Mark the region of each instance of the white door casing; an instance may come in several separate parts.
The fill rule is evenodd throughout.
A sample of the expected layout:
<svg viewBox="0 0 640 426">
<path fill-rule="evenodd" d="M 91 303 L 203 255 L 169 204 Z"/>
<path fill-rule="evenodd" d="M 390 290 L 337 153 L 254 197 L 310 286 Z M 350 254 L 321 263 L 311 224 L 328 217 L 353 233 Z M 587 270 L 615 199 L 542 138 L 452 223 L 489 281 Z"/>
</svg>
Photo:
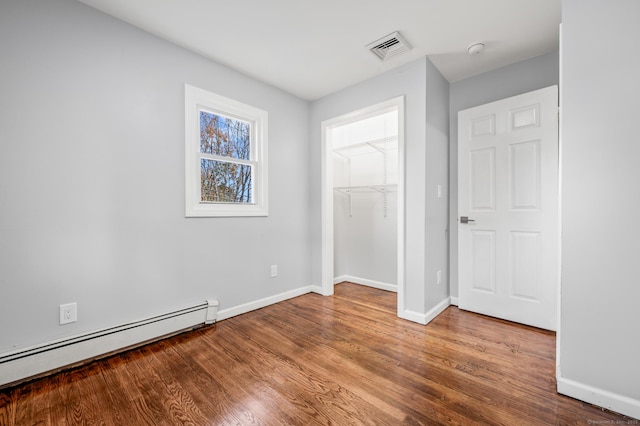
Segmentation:
<svg viewBox="0 0 640 426">
<path fill-rule="evenodd" d="M 397 152 L 398 160 L 397 171 L 398 177 L 396 202 L 397 210 L 397 312 L 399 317 L 403 318 L 407 316 L 404 308 L 405 304 L 405 227 L 405 174 L 404 170 L 405 106 L 405 96 L 399 96 L 362 109 L 321 122 L 321 143 L 322 227 L 322 257 L 321 268 L 322 282 L 318 293 L 328 296 L 334 294 L 334 264 L 333 183 L 333 152 L 329 135 L 331 128 L 360 120 L 365 117 L 373 114 L 377 114 L 386 109 L 396 108 L 398 116 Z"/>
<path fill-rule="evenodd" d="M 459 264 L 459 308 L 550 330 L 556 330 L 559 275 L 559 229 L 558 210 L 559 206 L 558 163 L 558 87 L 553 86 L 458 112 L 458 146 L 459 194 L 458 198 Z M 462 223 L 464 217 L 469 217 L 469 223 Z"/>
</svg>

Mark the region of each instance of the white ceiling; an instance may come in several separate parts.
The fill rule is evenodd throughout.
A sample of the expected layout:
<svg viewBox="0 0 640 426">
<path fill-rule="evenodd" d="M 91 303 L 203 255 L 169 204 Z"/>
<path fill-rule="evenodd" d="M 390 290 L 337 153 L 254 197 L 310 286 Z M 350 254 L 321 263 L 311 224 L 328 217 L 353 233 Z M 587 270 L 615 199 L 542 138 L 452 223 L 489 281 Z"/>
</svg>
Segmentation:
<svg viewBox="0 0 640 426">
<path fill-rule="evenodd" d="M 183 47 L 308 100 L 316 99 L 426 55 L 449 81 L 453 82 L 557 49 L 562 0 L 260 0 L 78 0 Z M 394 31 L 399 31 L 414 49 L 381 61 L 364 46 Z M 478 40 L 487 46 L 481 54 L 470 56 L 465 49 Z"/>
</svg>

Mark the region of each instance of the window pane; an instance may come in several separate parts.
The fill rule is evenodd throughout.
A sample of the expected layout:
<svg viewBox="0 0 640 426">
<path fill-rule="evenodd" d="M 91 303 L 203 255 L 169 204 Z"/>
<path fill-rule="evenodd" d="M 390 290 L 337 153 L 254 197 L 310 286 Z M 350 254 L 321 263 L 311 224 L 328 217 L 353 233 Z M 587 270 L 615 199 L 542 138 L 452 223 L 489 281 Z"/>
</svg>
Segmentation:
<svg viewBox="0 0 640 426">
<path fill-rule="evenodd" d="M 236 120 L 204 111 L 200 111 L 200 152 L 210 154 L 227 157 L 250 160 L 250 123 L 244 121 Z"/>
<path fill-rule="evenodd" d="M 201 159 L 201 202 L 222 203 L 252 204 L 252 174 L 251 165 L 247 165 L 206 159 Z"/>
</svg>

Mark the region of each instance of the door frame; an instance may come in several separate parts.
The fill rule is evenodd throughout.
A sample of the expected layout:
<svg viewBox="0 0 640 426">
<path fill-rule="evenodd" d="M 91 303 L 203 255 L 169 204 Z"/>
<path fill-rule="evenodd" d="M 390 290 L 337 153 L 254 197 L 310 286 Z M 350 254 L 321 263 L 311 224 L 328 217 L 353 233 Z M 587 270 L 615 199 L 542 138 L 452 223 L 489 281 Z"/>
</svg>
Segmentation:
<svg viewBox="0 0 640 426">
<path fill-rule="evenodd" d="M 405 97 L 400 96 L 330 119 L 321 122 L 321 178 L 322 238 L 322 259 L 321 264 L 322 294 L 326 296 L 334 294 L 334 259 L 333 186 L 333 172 L 332 149 L 329 133 L 330 129 L 364 119 L 391 110 L 397 110 L 398 118 L 398 175 L 397 198 L 397 301 L 398 316 L 404 310 L 404 298 L 405 290 L 404 286 L 405 266 L 404 256 L 405 228 L 405 214 L 404 210 L 405 188 L 405 115 L 404 111 Z"/>
</svg>

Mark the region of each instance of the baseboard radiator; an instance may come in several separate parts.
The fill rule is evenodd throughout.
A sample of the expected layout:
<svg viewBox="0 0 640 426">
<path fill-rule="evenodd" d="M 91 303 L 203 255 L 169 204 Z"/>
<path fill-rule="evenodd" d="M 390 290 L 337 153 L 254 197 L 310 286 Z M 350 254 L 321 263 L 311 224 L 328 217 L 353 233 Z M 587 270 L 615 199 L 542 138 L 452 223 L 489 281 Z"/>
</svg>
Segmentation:
<svg viewBox="0 0 640 426">
<path fill-rule="evenodd" d="M 102 357 L 191 329 L 214 323 L 217 319 L 218 301 L 208 300 L 203 303 L 148 318 L 74 336 L 44 343 L 6 353 L 0 354 L 0 388 L 6 387 L 75 365 L 79 365 Z"/>
</svg>

